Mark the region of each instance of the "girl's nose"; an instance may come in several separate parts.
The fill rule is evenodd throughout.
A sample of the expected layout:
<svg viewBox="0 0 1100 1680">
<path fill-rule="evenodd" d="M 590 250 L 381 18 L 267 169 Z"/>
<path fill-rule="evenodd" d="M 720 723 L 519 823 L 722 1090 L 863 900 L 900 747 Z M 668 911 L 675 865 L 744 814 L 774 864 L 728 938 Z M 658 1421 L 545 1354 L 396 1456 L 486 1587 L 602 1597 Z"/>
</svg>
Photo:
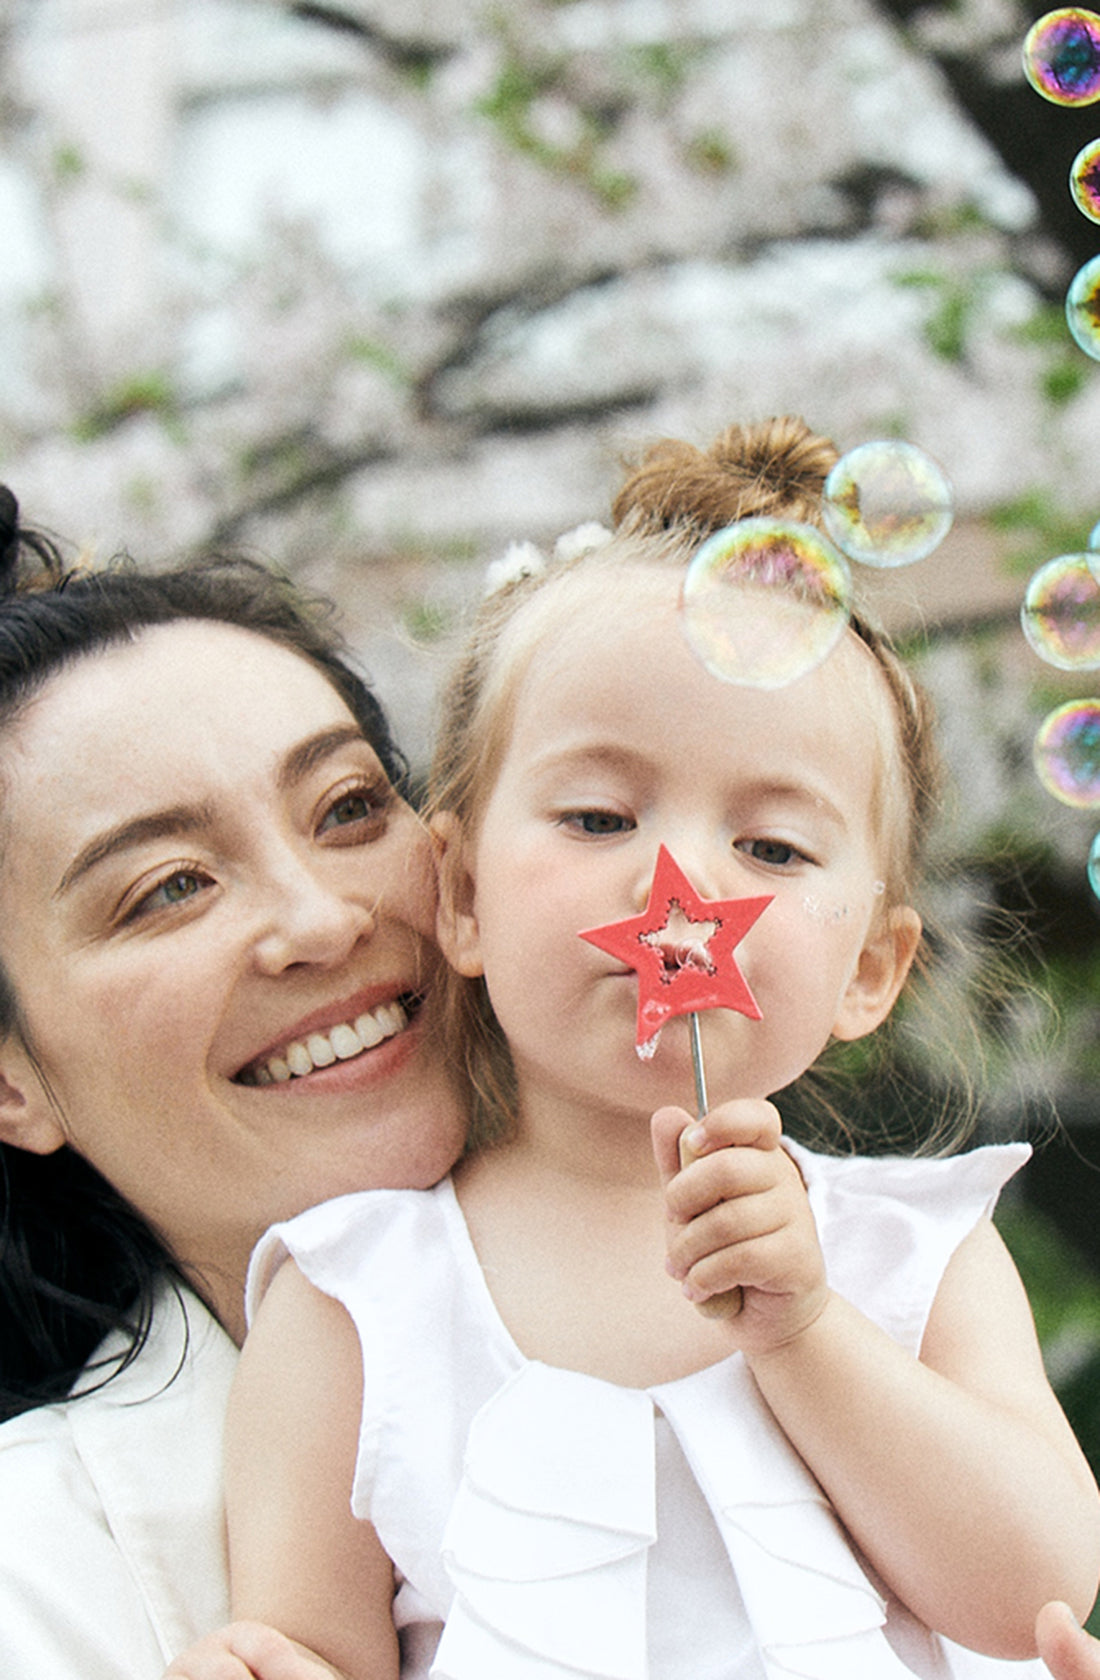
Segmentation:
<svg viewBox="0 0 1100 1680">
<path fill-rule="evenodd" d="M 254 947 L 255 964 L 264 974 L 275 975 L 301 963 L 335 967 L 347 958 L 359 941 L 369 937 L 375 928 L 374 911 L 362 896 L 320 879 L 307 865 L 295 869 L 283 868 L 269 886 L 269 896 Z"/>
<path fill-rule="evenodd" d="M 700 899 L 718 898 L 722 896 L 715 859 L 707 857 L 705 847 L 699 843 L 693 844 L 682 836 L 678 837 L 664 838 L 664 844 Z M 655 852 L 647 867 L 640 870 L 633 891 L 636 909 L 640 912 L 646 908 L 652 889 L 658 856 Z"/>
</svg>

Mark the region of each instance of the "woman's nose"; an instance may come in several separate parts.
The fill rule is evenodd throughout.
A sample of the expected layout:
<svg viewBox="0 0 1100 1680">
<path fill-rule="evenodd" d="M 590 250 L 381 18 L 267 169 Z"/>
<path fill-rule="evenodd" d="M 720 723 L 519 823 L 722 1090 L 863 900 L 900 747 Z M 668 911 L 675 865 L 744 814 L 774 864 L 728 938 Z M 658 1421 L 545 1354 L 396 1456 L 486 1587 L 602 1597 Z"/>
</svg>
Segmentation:
<svg viewBox="0 0 1100 1680">
<path fill-rule="evenodd" d="M 347 958 L 359 941 L 370 936 L 375 926 L 374 911 L 365 898 L 343 886 L 326 881 L 307 866 L 288 867 L 284 865 L 268 884 L 261 928 L 254 943 L 255 962 L 262 973 L 277 974 L 300 963 L 334 967 Z"/>
</svg>

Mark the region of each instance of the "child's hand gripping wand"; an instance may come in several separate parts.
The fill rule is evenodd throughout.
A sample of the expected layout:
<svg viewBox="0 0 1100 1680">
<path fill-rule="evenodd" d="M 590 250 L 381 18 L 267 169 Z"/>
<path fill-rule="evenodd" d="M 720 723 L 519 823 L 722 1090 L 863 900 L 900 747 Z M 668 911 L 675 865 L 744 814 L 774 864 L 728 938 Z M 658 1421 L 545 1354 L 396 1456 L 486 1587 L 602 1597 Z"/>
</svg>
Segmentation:
<svg viewBox="0 0 1100 1680">
<path fill-rule="evenodd" d="M 688 1015 L 697 1115 L 703 1119 L 708 1107 L 701 1038 L 700 1010 L 727 1007 L 758 1021 L 762 1014 L 733 956 L 734 949 L 770 902 L 772 896 L 710 901 L 701 899 L 666 848 L 661 844 L 646 909 L 641 915 L 582 932 L 579 936 L 635 969 L 639 977 L 636 1049 L 645 1060 L 654 1055 L 662 1026 L 673 1016 Z M 708 1316 L 735 1316 L 743 1306 L 740 1287 L 708 1298 L 699 1308 Z M 679 1160 L 684 1168 L 695 1158 L 681 1135 Z"/>
</svg>

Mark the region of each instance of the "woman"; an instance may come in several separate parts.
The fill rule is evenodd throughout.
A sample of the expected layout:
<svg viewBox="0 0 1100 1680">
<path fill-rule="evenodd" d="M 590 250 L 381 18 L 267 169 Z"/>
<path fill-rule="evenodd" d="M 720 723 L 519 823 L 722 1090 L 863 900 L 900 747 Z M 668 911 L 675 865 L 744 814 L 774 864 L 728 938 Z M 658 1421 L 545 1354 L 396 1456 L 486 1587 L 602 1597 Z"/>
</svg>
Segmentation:
<svg viewBox="0 0 1100 1680">
<path fill-rule="evenodd" d="M 51 544 L 17 532 L 14 498 L 0 497 L 0 1400 L 9 1419 L 0 1432 L 0 1674 L 16 1680 L 155 1680 L 173 1654 L 226 1615 L 219 1452 L 225 1397 L 243 1327 L 242 1292 L 249 1251 L 267 1225 L 326 1197 L 369 1186 L 429 1186 L 459 1152 L 465 1120 L 435 1040 L 434 876 L 425 831 L 395 790 L 402 766 L 377 703 L 342 659 L 338 641 L 285 583 L 249 563 L 212 561 L 146 577 L 125 566 L 67 577 Z"/>
</svg>

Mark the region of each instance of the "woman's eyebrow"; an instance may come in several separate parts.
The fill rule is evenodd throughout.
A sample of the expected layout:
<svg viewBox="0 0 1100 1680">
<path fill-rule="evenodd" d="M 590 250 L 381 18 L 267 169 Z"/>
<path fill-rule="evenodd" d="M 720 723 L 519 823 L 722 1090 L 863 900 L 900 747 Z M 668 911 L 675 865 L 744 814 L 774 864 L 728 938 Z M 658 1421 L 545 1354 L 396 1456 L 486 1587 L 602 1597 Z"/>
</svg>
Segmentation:
<svg viewBox="0 0 1100 1680">
<path fill-rule="evenodd" d="M 287 791 L 299 782 L 320 762 L 346 746 L 359 743 L 369 745 L 362 729 L 358 724 L 350 722 L 331 727 L 308 737 L 291 749 L 281 763 L 277 775 L 277 784 L 281 791 Z"/>
<path fill-rule="evenodd" d="M 213 807 L 204 803 L 169 806 L 131 818 L 96 836 L 83 847 L 65 871 L 53 895 L 54 899 L 60 898 L 80 879 L 100 863 L 124 850 L 173 835 L 192 834 L 212 826 L 214 819 Z M 280 763 L 276 777 L 277 786 L 283 791 L 293 788 L 320 762 L 349 744 L 364 743 L 366 739 L 361 728 L 352 722 L 317 732 L 292 747 Z"/>
<path fill-rule="evenodd" d="M 181 805 L 164 808 L 132 818 L 96 836 L 83 847 L 67 868 L 52 896 L 55 900 L 61 897 L 81 878 L 105 859 L 127 849 L 171 835 L 197 832 L 211 823 L 213 815 L 211 808 L 205 805 Z"/>
</svg>

